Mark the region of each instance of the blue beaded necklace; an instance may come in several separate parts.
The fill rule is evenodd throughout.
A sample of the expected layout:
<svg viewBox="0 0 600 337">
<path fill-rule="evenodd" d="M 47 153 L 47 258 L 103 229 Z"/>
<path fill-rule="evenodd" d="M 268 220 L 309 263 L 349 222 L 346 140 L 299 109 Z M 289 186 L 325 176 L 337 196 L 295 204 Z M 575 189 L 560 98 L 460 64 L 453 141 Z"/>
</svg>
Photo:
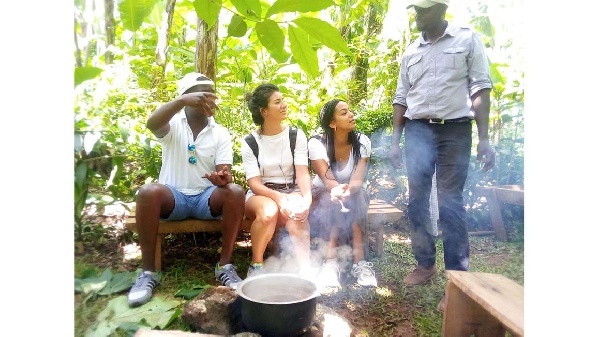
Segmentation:
<svg viewBox="0 0 600 337">
<path fill-rule="evenodd" d="M 194 143 L 189 143 L 187 146 L 188 151 L 189 151 L 194 154 L 192 154 L 188 159 L 188 162 L 191 164 L 196 164 L 197 162 L 197 158 L 195 155 L 195 153 L 196 147 Z"/>
</svg>

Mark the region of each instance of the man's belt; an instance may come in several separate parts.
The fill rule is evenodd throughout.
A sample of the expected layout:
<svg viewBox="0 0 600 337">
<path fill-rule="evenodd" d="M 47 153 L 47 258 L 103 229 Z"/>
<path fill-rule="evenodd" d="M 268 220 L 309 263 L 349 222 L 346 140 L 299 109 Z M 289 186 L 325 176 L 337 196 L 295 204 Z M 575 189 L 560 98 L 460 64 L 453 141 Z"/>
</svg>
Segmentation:
<svg viewBox="0 0 600 337">
<path fill-rule="evenodd" d="M 461 118 L 449 119 L 439 119 L 435 118 L 429 119 L 415 119 L 415 121 L 426 122 L 432 124 L 437 124 L 454 123 L 469 122 L 473 120 L 469 117 L 459 117 Z"/>
<path fill-rule="evenodd" d="M 265 186 L 271 189 L 275 190 L 294 189 L 296 188 L 296 185 L 291 183 L 281 183 L 283 184 L 277 183 L 264 183 Z"/>
</svg>

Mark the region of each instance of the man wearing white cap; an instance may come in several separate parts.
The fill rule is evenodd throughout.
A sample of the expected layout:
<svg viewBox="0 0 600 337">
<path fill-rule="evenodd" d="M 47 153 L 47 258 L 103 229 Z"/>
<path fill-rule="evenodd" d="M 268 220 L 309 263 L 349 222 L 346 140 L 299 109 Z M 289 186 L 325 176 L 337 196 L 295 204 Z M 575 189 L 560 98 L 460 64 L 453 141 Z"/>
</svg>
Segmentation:
<svg viewBox="0 0 600 337">
<path fill-rule="evenodd" d="M 234 288 L 241 280 L 231 262 L 235 242 L 244 212 L 245 194 L 242 187 L 233 183 L 230 169 L 233 162 L 233 153 L 231 137 L 227 129 L 216 123 L 213 117 L 215 106 L 214 82 L 201 73 L 188 73 L 178 83 L 178 97 L 155 110 L 148 119 L 146 125 L 162 145 L 162 165 L 157 183 L 150 183 L 141 187 L 138 193 L 136 203 L 136 221 L 138 225 L 139 243 L 141 247 L 143 270 L 128 295 L 128 301 L 131 306 L 136 306 L 146 303 L 151 299 L 153 289 L 159 284 L 159 277 L 154 269 L 155 245 L 160 218 L 174 221 L 188 218 L 209 219 L 222 219 L 222 243 L 220 259 L 215 268 L 215 277 L 223 285 Z"/>
<path fill-rule="evenodd" d="M 487 59 L 482 41 L 471 29 L 450 24 L 445 18 L 449 0 L 412 0 L 407 8 L 414 8 L 417 29 L 421 32 L 420 36 L 408 46 L 402 58 L 396 93 L 393 99 L 393 131 L 390 155 L 391 162 L 398 168 L 403 164 L 399 144 L 403 131 L 405 136 L 406 165 L 409 187 L 408 213 L 410 221 L 412 249 L 418 266 L 403 279 L 404 284 L 410 286 L 424 284 L 437 274 L 435 238 L 427 229 L 429 221 L 429 201 L 434 171 L 436 175 L 439 210 L 439 220 L 442 230 L 445 270 L 469 270 L 469 244 L 466 212 L 462 195 L 469 167 L 472 139 L 472 123 L 474 119 L 478 130 L 477 161 L 483 163 L 483 170 L 487 171 L 494 166 L 495 156 L 488 139 L 488 124 L 490 105 L 490 93 L 492 86 Z"/>
</svg>

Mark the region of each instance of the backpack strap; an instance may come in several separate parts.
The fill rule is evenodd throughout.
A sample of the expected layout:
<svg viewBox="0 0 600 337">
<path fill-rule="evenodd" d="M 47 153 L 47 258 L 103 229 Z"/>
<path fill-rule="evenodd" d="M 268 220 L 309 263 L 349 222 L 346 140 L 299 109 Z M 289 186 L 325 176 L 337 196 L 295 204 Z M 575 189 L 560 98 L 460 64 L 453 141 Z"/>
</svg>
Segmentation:
<svg viewBox="0 0 600 337">
<path fill-rule="evenodd" d="M 291 149 L 292 157 L 292 161 L 294 173 L 293 174 L 293 182 L 291 183 L 295 184 L 296 182 L 296 174 L 294 157 L 296 144 L 297 132 L 298 130 L 295 128 L 289 127 L 290 151 Z"/>
<path fill-rule="evenodd" d="M 246 144 L 247 143 L 248 144 L 257 160 L 258 167 L 260 168 L 260 164 L 258 160 L 259 151 L 257 142 L 256 141 L 256 140 L 252 134 L 250 134 L 245 137 Z"/>
<path fill-rule="evenodd" d="M 293 182 L 295 185 L 296 177 L 295 165 L 294 156 L 296 143 L 297 133 L 298 130 L 295 128 L 289 127 L 290 148 L 292 155 L 294 173 L 293 174 Z M 253 135 L 249 133 L 245 138 L 246 143 L 248 144 L 257 160 L 257 163 L 260 169 L 260 162 L 258 161 L 259 151 L 258 145 Z"/>
</svg>

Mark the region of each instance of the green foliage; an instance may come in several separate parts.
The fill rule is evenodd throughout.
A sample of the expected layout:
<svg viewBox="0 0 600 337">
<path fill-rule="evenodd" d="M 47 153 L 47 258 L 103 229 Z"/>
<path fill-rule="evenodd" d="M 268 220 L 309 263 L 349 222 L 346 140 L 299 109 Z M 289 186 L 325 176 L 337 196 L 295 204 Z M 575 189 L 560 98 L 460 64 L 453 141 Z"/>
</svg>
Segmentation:
<svg viewBox="0 0 600 337">
<path fill-rule="evenodd" d="M 212 28 L 212 27 L 218 19 L 222 4 L 222 0 L 194 0 L 194 7 L 199 18 L 203 19 L 207 23 L 208 29 Z"/>
<path fill-rule="evenodd" d="M 269 52 L 274 59 L 281 63 L 285 62 L 289 58 L 289 54 L 286 53 L 284 49 L 285 36 L 278 24 L 271 20 L 266 19 L 256 24 L 255 29 L 258 38 L 260 42 Z"/>
<path fill-rule="evenodd" d="M 336 29 L 328 23 L 316 18 L 304 17 L 300 17 L 292 21 L 310 35 L 310 36 L 315 38 L 325 45 L 331 48 L 332 50 L 344 53 L 350 55 L 351 53 L 346 43 L 339 34 L 337 29 Z"/>
<path fill-rule="evenodd" d="M 175 319 L 181 315 L 182 311 L 178 306 L 182 303 L 179 301 L 168 301 L 160 296 L 154 296 L 151 301 L 137 308 L 130 308 L 127 302 L 127 296 L 119 296 L 109 301 L 107 306 L 103 311 L 99 313 L 93 326 L 86 330 L 85 336 L 93 336 L 97 337 L 104 336 L 110 336 L 118 329 L 129 331 L 135 331 L 140 328 L 153 329 L 165 329 Z"/>
<path fill-rule="evenodd" d="M 175 96 L 175 81 L 186 72 L 195 70 L 196 22 L 189 19 L 191 13 L 199 14 L 209 24 L 225 12 L 234 12 L 230 21 L 219 20 L 220 29 L 228 34 L 219 39 L 216 83 L 220 109 L 216 115 L 217 121 L 229 129 L 234 139 L 234 180 L 245 187 L 240 151 L 241 138 L 254 128 L 243 97 L 260 83 L 269 82 L 279 85 L 288 105 L 289 124 L 298 127 L 310 135 L 318 132 L 318 112 L 322 104 L 333 97 L 348 98 L 355 83 L 350 80 L 359 55 L 367 60 L 365 97 L 351 107 L 357 115 L 357 130 L 370 136 L 376 146 L 369 175 L 372 181 L 381 185 L 375 193 L 401 205 L 406 201 L 406 171 L 391 169 L 385 159 L 386 147 L 390 140 L 392 113 L 390 103 L 395 91 L 400 58 L 407 44 L 416 34 L 413 17 L 409 22 L 412 31 L 402 32 L 399 41 L 388 40 L 378 33 L 368 34 L 367 18 L 371 10 L 377 11 L 373 25 L 381 24 L 387 11 L 387 1 L 362 0 L 339 3 L 331 1 L 277 1 L 271 4 L 257 0 L 203 1 L 179 1 L 175 8 L 166 72 L 155 62 L 161 4 L 156 1 L 127 0 L 118 4 L 121 21 L 117 21 L 115 45 L 111 49 L 116 58 L 112 65 L 103 64 L 102 50 L 90 46 L 88 64 L 75 70 L 74 214 L 76 238 L 80 241 L 85 232 L 100 237 L 99 229 L 85 223 L 83 212 L 84 206 L 95 205 L 99 211 L 107 204 L 133 201 L 140 186 L 157 179 L 161 162 L 161 147 L 144 125 L 148 115 L 157 107 Z M 483 229 L 489 225 L 487 206 L 475 192 L 476 185 L 523 183 L 524 152 L 523 147 L 524 104 L 523 73 L 508 53 L 510 41 L 492 41 L 496 28 L 487 14 L 487 6 L 482 6 L 473 16 L 472 22 L 486 40 L 486 45 L 493 55 L 508 55 L 503 58 L 489 59 L 494 86 L 490 119 L 490 139 L 497 153 L 497 166 L 490 172 L 481 172 L 473 154 L 465 191 L 465 199 L 472 229 Z M 389 189 L 382 187 L 386 181 L 393 181 L 394 187 L 404 192 L 393 198 Z M 80 22 L 75 28 L 77 34 L 82 34 Z M 86 4 L 80 2 L 75 4 L 78 9 Z M 102 27 L 95 27 L 101 36 Z"/>
<path fill-rule="evenodd" d="M 267 18 L 275 14 L 285 12 L 314 12 L 322 10 L 327 8 L 333 5 L 335 3 L 331 0 L 277 0 L 269 9 L 266 14 Z"/>
<path fill-rule="evenodd" d="M 94 78 L 101 74 L 102 70 L 101 68 L 93 67 L 79 67 L 74 69 L 74 83 L 75 87 L 87 80 L 93 79 Z"/>
<path fill-rule="evenodd" d="M 180 290 L 173 296 L 177 297 L 181 297 L 187 300 L 194 298 L 206 290 L 212 287 L 213 286 L 206 284 L 202 283 L 200 284 L 196 284 L 190 287 L 187 287 Z"/>
<path fill-rule="evenodd" d="M 262 14 L 262 8 L 259 0 L 231 0 L 231 2 L 237 10 L 240 15 L 252 19 L 260 19 Z"/>
<path fill-rule="evenodd" d="M 293 26 L 289 26 L 288 28 L 290 43 L 290 47 L 295 60 L 303 71 L 304 70 L 310 77 L 317 77 L 319 72 L 317 55 L 309 41 L 309 36 L 304 31 Z"/>
<path fill-rule="evenodd" d="M 243 19 L 243 18 L 238 15 L 234 15 L 231 20 L 229 25 L 228 26 L 228 35 L 231 36 L 237 37 L 241 37 L 245 35 L 248 29 L 248 27 L 246 23 Z"/>
<path fill-rule="evenodd" d="M 121 292 L 130 288 L 135 283 L 137 272 L 124 272 L 115 274 L 114 275 L 110 269 L 106 269 L 101 276 L 97 277 L 93 274 L 89 275 L 89 270 L 83 278 L 75 278 L 75 292 L 81 292 L 85 294 L 101 295 L 105 296 Z"/>
<path fill-rule="evenodd" d="M 124 28 L 134 32 L 139 29 L 146 18 L 151 12 L 158 1 L 159 0 L 124 0 L 118 3 L 118 8 L 123 25 Z"/>
</svg>

